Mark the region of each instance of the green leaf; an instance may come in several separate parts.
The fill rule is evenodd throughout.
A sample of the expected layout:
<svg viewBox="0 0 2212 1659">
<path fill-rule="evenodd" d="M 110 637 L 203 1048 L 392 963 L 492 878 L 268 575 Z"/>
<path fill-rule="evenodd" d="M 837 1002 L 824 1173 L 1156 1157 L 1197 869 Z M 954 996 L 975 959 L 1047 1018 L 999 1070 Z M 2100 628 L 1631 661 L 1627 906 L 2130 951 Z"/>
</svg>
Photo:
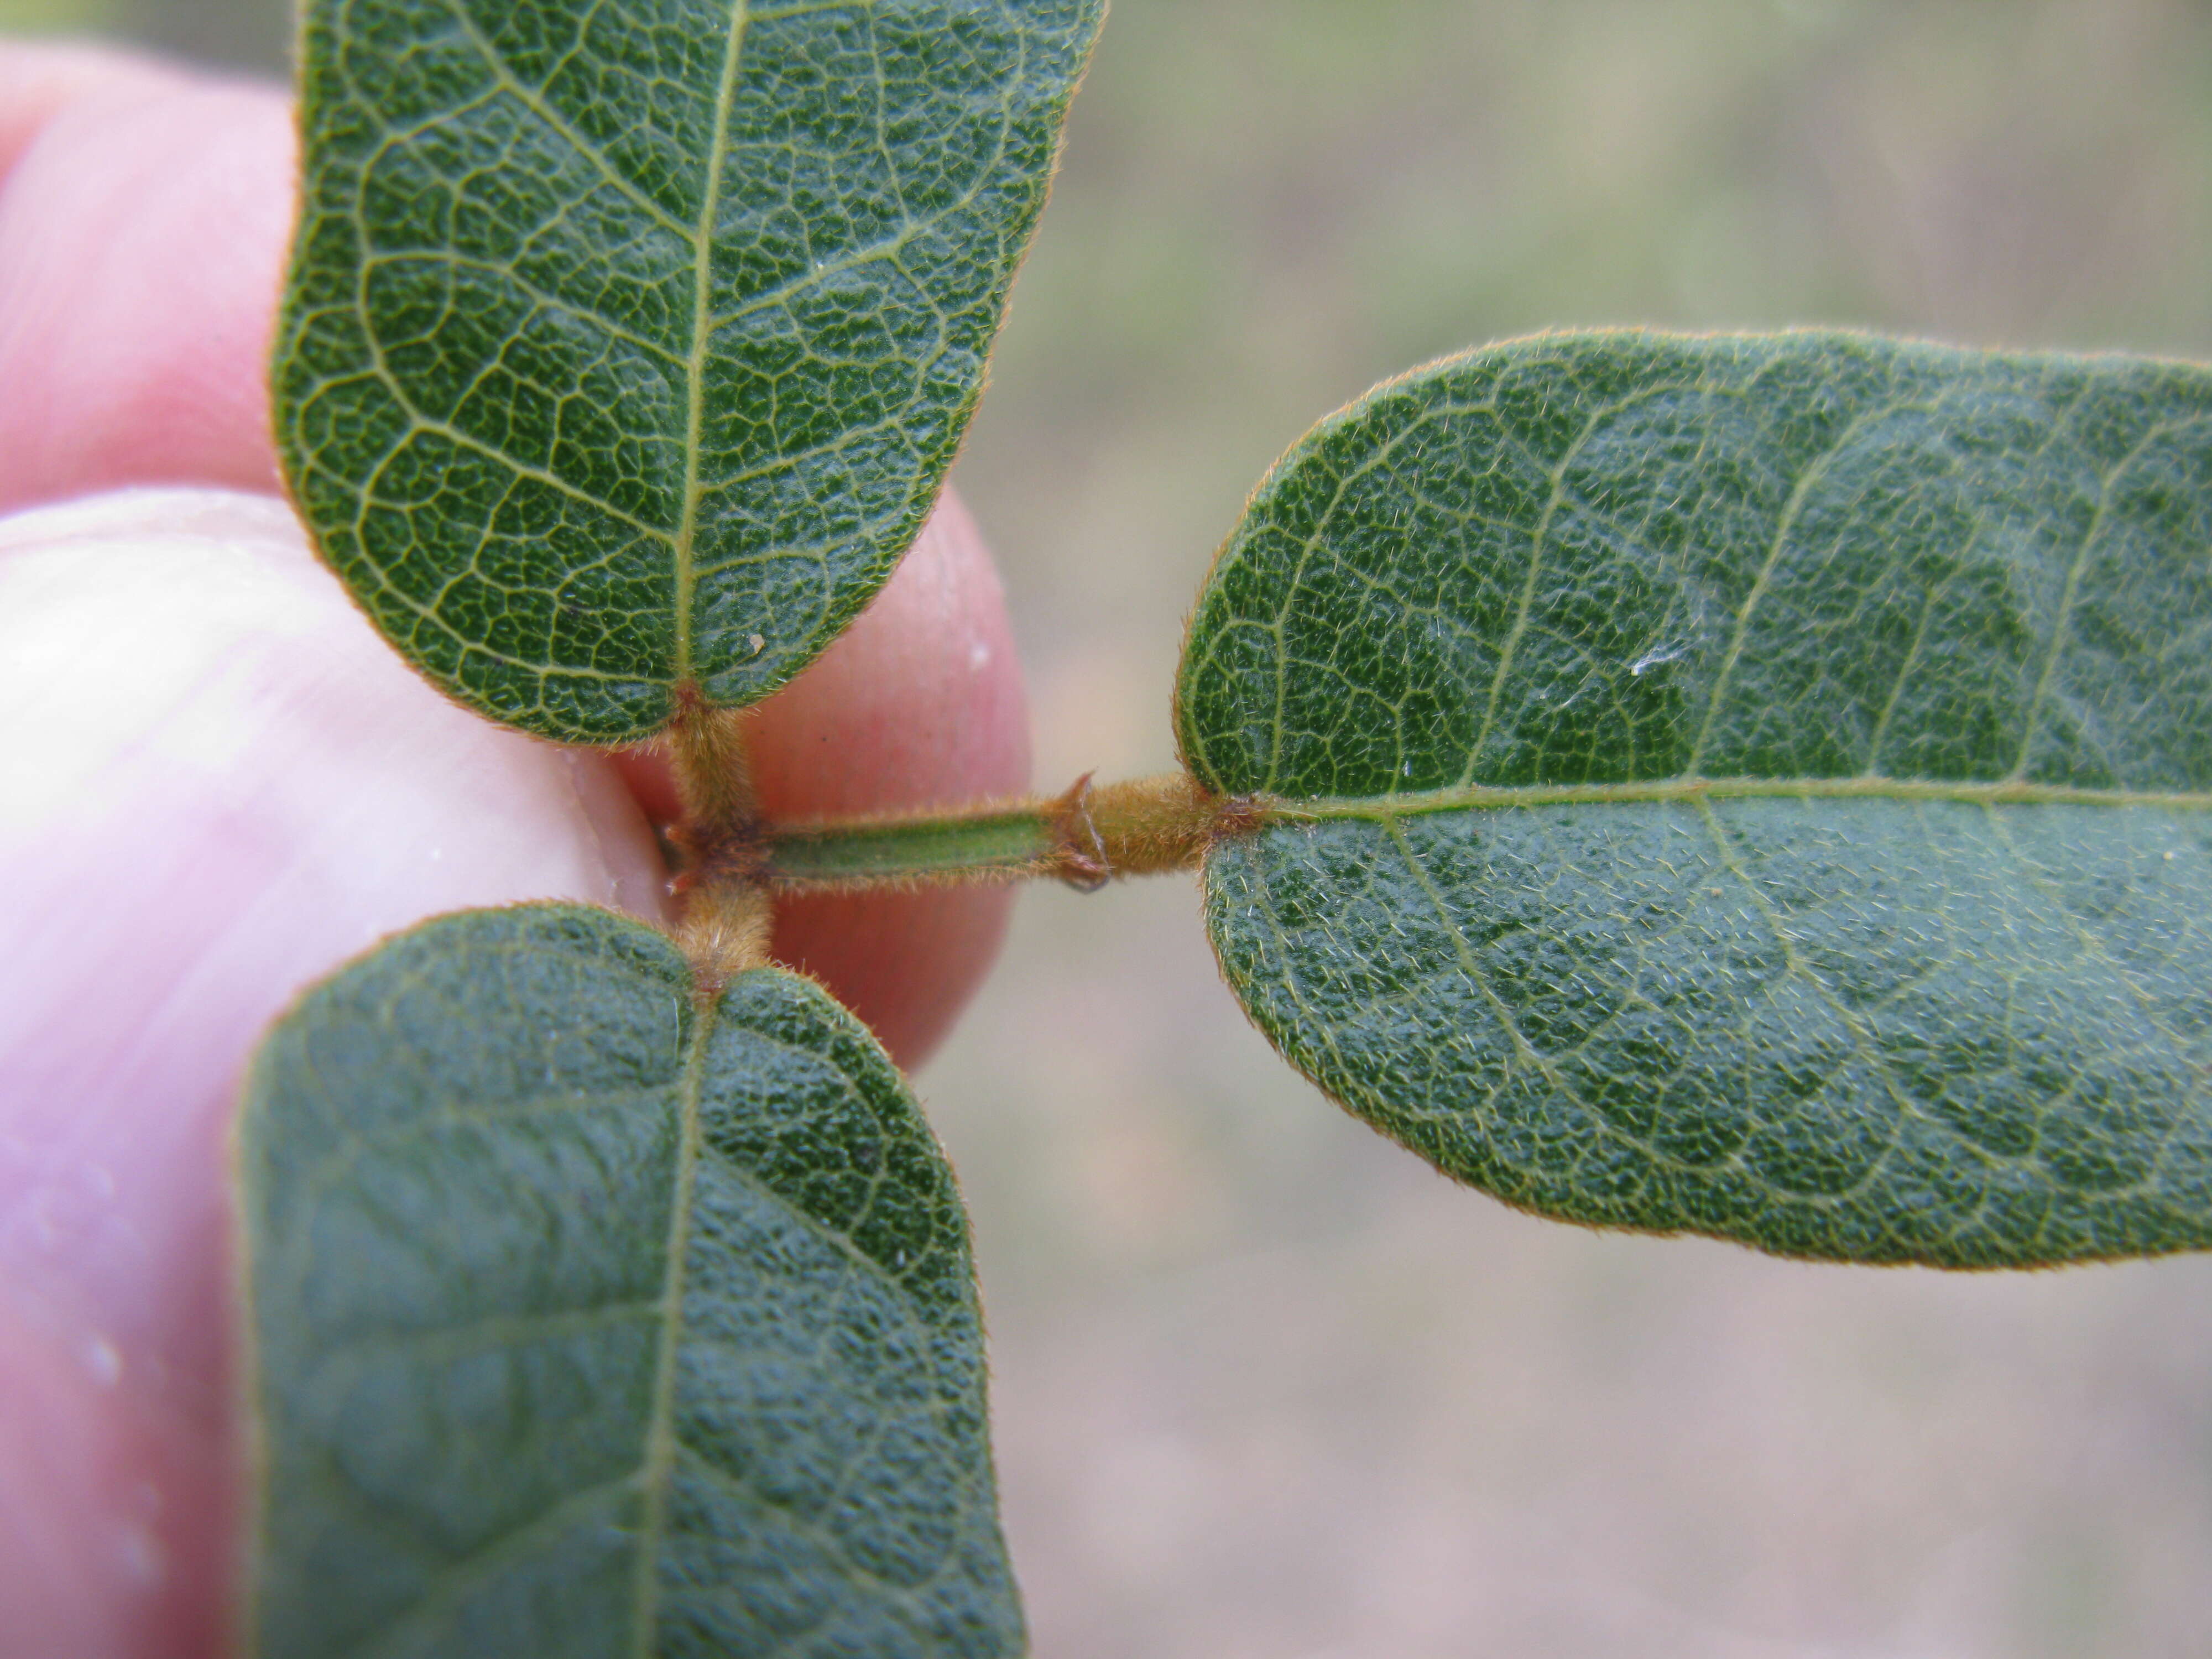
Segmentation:
<svg viewBox="0 0 2212 1659">
<path fill-rule="evenodd" d="M 308 0 L 302 44 L 305 197 L 274 372 L 280 443 L 293 495 L 330 560 L 393 645 L 444 689 L 491 716 L 555 738 L 614 744 L 659 730 L 684 684 L 724 707 L 755 702 L 804 667 L 876 592 L 923 522 L 975 404 L 1012 278 L 1043 202 L 1066 108 L 1097 30 L 1103 0 Z"/>
<path fill-rule="evenodd" d="M 702 1012 L 687 966 L 662 936 L 601 911 L 534 905 L 441 919 L 393 940 L 313 990 L 271 1032 L 250 1076 L 240 1141 L 260 1486 L 253 1613 L 264 1658 L 760 1654 L 1013 1655 L 1024 1646 L 987 1446 L 983 1354 L 964 1215 L 941 1154 L 889 1060 L 859 1024 L 808 981 L 768 969 L 743 975 Z"/>
<path fill-rule="evenodd" d="M 1225 973 L 1262 1029 L 1328 1093 L 1449 1173 L 1535 1211 L 1595 1224 L 1711 1233 L 1786 1254 L 1955 1266 L 2022 1265 L 2212 1245 L 2212 372 L 2122 358 L 1982 356 L 1846 336 L 1692 338 L 1628 333 L 1537 338 L 1450 360 L 1381 388 L 1302 441 L 1265 482 L 1200 598 L 1178 690 L 1186 761 L 1213 788 L 1278 798 L 1273 827 L 1214 850 L 1206 870 L 1208 921 Z"/>
</svg>

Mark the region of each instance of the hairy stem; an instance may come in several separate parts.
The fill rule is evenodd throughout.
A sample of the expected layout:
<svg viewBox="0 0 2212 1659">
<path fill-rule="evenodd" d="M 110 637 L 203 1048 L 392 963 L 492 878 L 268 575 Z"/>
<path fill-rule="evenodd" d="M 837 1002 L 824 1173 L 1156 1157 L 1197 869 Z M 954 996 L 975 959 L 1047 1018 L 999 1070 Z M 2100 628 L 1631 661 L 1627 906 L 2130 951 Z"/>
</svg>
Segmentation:
<svg viewBox="0 0 2212 1659">
<path fill-rule="evenodd" d="M 744 733 L 744 713 L 708 706 L 696 686 L 688 682 L 678 689 L 676 710 L 667 731 L 671 761 L 683 809 L 683 830 L 696 845 L 702 845 L 752 831 L 758 811 Z"/>
<path fill-rule="evenodd" d="M 672 933 L 676 942 L 691 964 L 702 1006 L 710 1005 L 735 976 L 767 963 L 773 915 L 768 892 L 757 884 L 726 882 L 702 882 L 683 888 Z"/>
<path fill-rule="evenodd" d="M 693 684 L 679 689 L 676 714 L 669 729 L 670 756 L 684 814 L 673 835 L 684 864 L 676 886 L 675 939 L 692 964 L 703 1001 L 709 1002 L 735 975 L 767 962 L 772 914 L 767 894 L 752 873 L 760 842 L 757 809 L 741 713 L 709 707 Z"/>
</svg>

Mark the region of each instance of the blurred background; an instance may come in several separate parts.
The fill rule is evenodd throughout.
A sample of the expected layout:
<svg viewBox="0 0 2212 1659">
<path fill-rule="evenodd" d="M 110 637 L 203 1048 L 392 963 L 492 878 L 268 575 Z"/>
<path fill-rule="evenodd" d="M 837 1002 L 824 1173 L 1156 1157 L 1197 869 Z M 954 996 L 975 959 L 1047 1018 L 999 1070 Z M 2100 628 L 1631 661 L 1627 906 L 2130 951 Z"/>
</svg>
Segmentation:
<svg viewBox="0 0 2212 1659">
<path fill-rule="evenodd" d="M 1443 1182 L 1339 1114 L 1277 1061 L 1216 980 L 1188 883 L 1167 880 L 1088 900 L 1055 889 L 1026 896 L 1006 962 L 958 1036 L 919 1080 L 972 1200 L 992 1331 L 1005 1514 L 1043 1659 L 1462 1659 L 1466 1656 L 2201 1656 L 2212 1648 L 2212 1260 L 1973 1279 L 1777 1263 L 1719 1245 L 1591 1236 L 1528 1220 Z M 2179 0 L 1117 0 L 957 482 L 1000 555 L 1036 696 L 1040 785 L 1169 766 L 1168 694 L 1184 609 L 1250 484 L 1310 422 L 1385 375 L 1449 349 L 1550 325 L 1847 323 L 1966 342 L 2212 353 L 2212 5 Z M 106 33 L 264 74 L 280 70 L 289 24 L 275 0 L 0 0 L 0 28 Z"/>
</svg>

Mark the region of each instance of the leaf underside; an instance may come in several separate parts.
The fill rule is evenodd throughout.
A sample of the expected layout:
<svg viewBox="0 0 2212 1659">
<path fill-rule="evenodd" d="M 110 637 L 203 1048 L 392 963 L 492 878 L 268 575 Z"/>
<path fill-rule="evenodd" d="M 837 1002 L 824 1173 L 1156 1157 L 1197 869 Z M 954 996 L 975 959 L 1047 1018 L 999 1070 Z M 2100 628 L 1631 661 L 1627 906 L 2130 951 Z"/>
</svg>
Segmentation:
<svg viewBox="0 0 2212 1659">
<path fill-rule="evenodd" d="M 1012 1655 L 1023 1650 L 1020 1617 L 994 1513 L 981 1345 L 964 1217 L 940 1152 L 889 1060 L 858 1023 L 808 982 L 769 969 L 743 975 L 702 1014 L 686 965 L 663 937 L 606 913 L 558 905 L 442 918 L 399 938 L 319 986 L 271 1031 L 249 1081 L 240 1144 L 260 1468 L 253 1614 L 262 1656 L 405 1656 Z"/>
<path fill-rule="evenodd" d="M 434 681 L 488 714 L 548 737 L 613 743 L 659 731 L 682 684 L 723 707 L 752 702 L 801 669 L 872 595 L 921 527 L 974 406 L 1012 276 L 1042 204 L 1066 109 L 1103 9 L 1091 0 L 309 0 L 301 42 L 306 198 L 279 336 L 275 384 L 279 441 L 294 497 L 326 555 L 388 639 Z"/>
<path fill-rule="evenodd" d="M 1629 333 L 1543 337 L 1455 358 L 1381 388 L 1302 441 L 1265 483 L 1200 595 L 1178 689 L 1178 729 L 1188 764 L 1213 788 L 1279 798 L 1285 821 L 1209 857 L 1206 914 L 1223 969 L 1261 1027 L 1323 1089 L 1449 1173 L 1538 1212 L 1597 1224 L 1711 1233 L 1791 1255 L 1966 1267 L 2027 1265 L 2212 1245 L 2212 373 L 2131 359 L 1984 356 L 1838 335 L 1697 339 Z"/>
</svg>

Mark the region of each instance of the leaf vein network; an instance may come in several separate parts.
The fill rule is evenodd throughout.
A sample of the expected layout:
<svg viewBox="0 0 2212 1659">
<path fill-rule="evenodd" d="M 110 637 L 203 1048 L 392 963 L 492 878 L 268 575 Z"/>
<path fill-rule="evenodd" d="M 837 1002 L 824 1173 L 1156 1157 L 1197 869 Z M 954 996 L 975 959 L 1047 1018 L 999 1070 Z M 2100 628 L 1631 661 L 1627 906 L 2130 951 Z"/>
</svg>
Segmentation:
<svg viewBox="0 0 2212 1659">
<path fill-rule="evenodd" d="M 2028 704 L 2020 750 L 2010 775 L 2024 778 L 2031 763 L 2042 717 L 2069 633 L 2081 582 L 2106 523 L 2114 484 L 2159 441 L 2174 430 L 2167 422 L 2154 422 L 2128 453 L 2100 477 L 2097 502 L 2089 523 L 2069 566 L 2044 663 Z"/>
<path fill-rule="evenodd" d="M 694 233 L 650 194 L 613 165 L 598 143 L 575 129 L 539 91 L 526 85 L 479 27 L 463 0 L 453 0 L 445 9 L 472 43 L 495 79 L 531 113 L 559 136 L 610 184 L 663 229 L 689 243 Z M 742 17 L 744 0 L 736 0 Z M 580 29 L 578 51 L 584 32 Z"/>
</svg>

